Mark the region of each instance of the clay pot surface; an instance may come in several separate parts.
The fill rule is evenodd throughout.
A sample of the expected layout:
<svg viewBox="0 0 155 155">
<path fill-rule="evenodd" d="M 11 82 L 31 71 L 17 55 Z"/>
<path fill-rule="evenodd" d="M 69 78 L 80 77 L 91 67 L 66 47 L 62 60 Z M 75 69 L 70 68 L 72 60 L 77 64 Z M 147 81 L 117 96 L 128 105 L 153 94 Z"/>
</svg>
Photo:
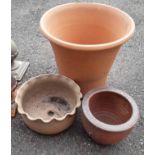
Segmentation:
<svg viewBox="0 0 155 155">
<path fill-rule="evenodd" d="M 15 78 L 11 77 L 11 92 L 14 91 L 17 86 L 17 82 Z"/>
<path fill-rule="evenodd" d="M 11 101 L 14 101 L 16 93 L 17 82 L 15 78 L 11 77 Z"/>
<path fill-rule="evenodd" d="M 97 143 L 104 144 L 114 144 L 125 138 L 131 131 L 137 122 L 139 118 L 139 111 L 137 106 L 135 102 L 129 95 L 124 92 L 123 91 L 112 88 L 108 88 L 104 89 L 102 88 L 98 88 L 100 89 L 95 89 L 90 91 L 85 95 L 83 100 L 82 103 L 82 113 L 81 115 L 82 123 L 86 131 Z"/>
<path fill-rule="evenodd" d="M 107 76 L 115 58 L 121 46 L 132 36 L 134 32 L 135 26 L 133 19 L 127 14 L 119 9 L 113 7 L 108 5 L 96 3 L 87 3 L 83 2 L 81 3 L 70 3 L 57 6 L 47 11 L 41 18 L 40 23 L 41 30 L 44 35 L 50 42 L 53 48 L 58 68 L 60 73 L 76 81 L 80 85 L 82 93 L 85 94 L 89 90 L 93 88 L 102 86 L 106 83 Z"/>
<path fill-rule="evenodd" d="M 31 79 L 25 83 L 18 89 L 17 94 L 15 101 L 17 103 L 18 107 L 18 111 L 22 116 L 24 121 L 28 127 L 37 132 L 45 134 L 56 134 L 68 128 L 73 122 L 74 121 L 77 108 L 79 107 L 81 103 L 80 99 L 82 95 L 80 91 L 80 87 L 72 80 L 64 76 L 58 75 L 44 74 L 46 75 L 40 75 Z"/>
</svg>

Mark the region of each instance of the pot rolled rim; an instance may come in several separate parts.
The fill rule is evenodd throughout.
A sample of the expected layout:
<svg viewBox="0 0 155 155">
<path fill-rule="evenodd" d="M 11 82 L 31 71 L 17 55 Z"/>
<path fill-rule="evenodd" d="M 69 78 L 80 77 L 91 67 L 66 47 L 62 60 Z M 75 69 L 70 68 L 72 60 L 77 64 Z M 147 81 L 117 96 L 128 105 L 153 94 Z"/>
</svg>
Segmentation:
<svg viewBox="0 0 155 155">
<path fill-rule="evenodd" d="M 58 121 L 62 121 L 68 116 L 74 115 L 76 112 L 76 110 L 79 106 L 80 108 L 81 103 L 80 99 L 82 98 L 82 93 L 80 91 L 80 87 L 71 79 L 67 77 L 62 75 L 46 74 L 42 74 L 31 78 L 23 84 L 22 85 L 17 91 L 17 96 L 16 94 L 15 102 L 18 106 L 18 111 L 21 115 L 25 115 L 29 120 L 34 121 L 40 120 L 41 122 L 45 123 L 49 123 L 53 121 L 54 120 Z M 45 78 L 53 78 L 58 79 L 64 82 L 68 83 L 68 85 L 71 85 L 73 89 L 76 93 L 75 97 L 76 99 L 76 104 L 72 110 L 71 112 L 67 112 L 63 117 L 59 117 L 59 118 L 54 116 L 49 119 L 50 120 L 45 120 L 41 117 L 34 117 L 30 116 L 30 114 L 25 111 L 24 110 L 22 106 L 22 102 L 21 100 L 23 96 L 23 92 L 25 91 L 26 87 L 30 86 L 28 85 L 34 83 L 36 80 L 40 79 L 44 79 Z"/>
<path fill-rule="evenodd" d="M 46 38 L 54 43 L 64 47 L 73 49 L 89 51 L 98 50 L 108 49 L 114 47 L 119 46 L 124 43 L 128 41 L 132 36 L 135 30 L 135 24 L 133 19 L 125 12 L 119 9 L 120 8 L 113 7 L 109 5 L 100 3 L 90 2 L 74 2 L 72 3 L 68 3 L 56 6 L 46 11 L 42 16 L 40 20 L 40 29 Z M 116 10 L 114 11 L 119 12 L 125 16 L 130 20 L 131 24 L 131 28 L 129 32 L 127 34 L 120 38 L 114 41 L 106 43 L 94 44 L 81 44 L 68 42 L 60 39 L 49 33 L 45 27 L 44 23 L 44 19 L 47 17 L 45 16 L 51 12 L 54 12 L 55 10 L 60 9 L 63 7 L 67 6 L 71 6 L 72 5 L 93 5 L 106 7 L 111 9 L 112 10 Z"/>
<path fill-rule="evenodd" d="M 96 127 L 102 130 L 104 130 L 110 132 L 120 132 L 128 130 L 135 126 L 140 116 L 139 115 L 139 111 L 138 107 L 136 103 L 131 96 L 130 96 L 126 93 L 120 90 L 113 88 L 97 88 L 90 90 L 84 97 L 83 101 L 82 102 L 82 110 L 84 115 L 88 121 Z M 89 101 L 91 97 L 98 93 L 102 93 L 100 92 L 109 92 L 117 94 L 121 96 L 127 100 L 130 105 L 132 109 L 132 113 L 130 118 L 124 123 L 116 125 L 108 124 L 99 120 L 96 118 L 94 116 L 91 111 L 89 107 Z"/>
</svg>

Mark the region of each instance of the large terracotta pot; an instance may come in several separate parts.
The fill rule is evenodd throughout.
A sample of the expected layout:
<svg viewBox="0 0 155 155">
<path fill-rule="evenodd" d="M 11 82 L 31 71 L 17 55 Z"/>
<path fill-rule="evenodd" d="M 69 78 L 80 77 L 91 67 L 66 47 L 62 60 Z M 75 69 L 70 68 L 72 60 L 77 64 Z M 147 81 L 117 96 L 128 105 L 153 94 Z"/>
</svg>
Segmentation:
<svg viewBox="0 0 155 155">
<path fill-rule="evenodd" d="M 130 16 L 124 12 L 116 8 L 107 5 L 95 3 L 70 3 L 68 4 L 60 5 L 53 8 L 47 11 L 42 17 L 40 22 L 40 26 L 42 31 L 45 36 L 50 42 L 53 48 L 55 54 L 56 60 L 58 67 L 60 73 L 75 80 L 80 86 L 83 94 L 89 90 L 95 87 L 104 86 L 107 76 L 115 58 L 121 46 L 131 37 L 134 32 L 135 26 L 134 22 Z"/>
</svg>

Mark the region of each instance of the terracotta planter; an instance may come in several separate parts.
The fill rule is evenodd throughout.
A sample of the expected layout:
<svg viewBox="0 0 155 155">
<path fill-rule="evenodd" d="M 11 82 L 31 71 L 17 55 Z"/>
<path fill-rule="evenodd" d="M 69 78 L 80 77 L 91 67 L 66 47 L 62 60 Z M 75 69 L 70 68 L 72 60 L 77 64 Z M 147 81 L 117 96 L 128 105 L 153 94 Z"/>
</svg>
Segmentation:
<svg viewBox="0 0 155 155">
<path fill-rule="evenodd" d="M 83 110 L 81 117 L 83 125 L 88 134 L 98 143 L 103 144 L 114 144 L 118 142 L 127 136 L 131 131 L 135 125 L 138 120 L 139 116 L 139 111 L 137 106 L 134 100 L 127 94 L 119 90 L 115 89 L 105 89 L 99 88 L 101 89 L 95 89 L 91 91 L 88 92 L 84 97 L 82 104 L 82 112 Z"/>
<path fill-rule="evenodd" d="M 44 35 L 50 42 L 54 50 L 57 64 L 60 73 L 75 80 L 80 86 L 82 90 L 82 93 L 86 93 L 90 89 L 104 85 L 108 74 L 110 69 L 117 54 L 121 46 L 132 36 L 134 32 L 135 26 L 134 22 L 130 16 L 124 12 L 116 8 L 107 5 L 95 3 L 70 3 L 68 4 L 60 5 L 53 8 L 46 12 L 42 17 L 40 22 L 40 26 L 42 31 Z"/>
<path fill-rule="evenodd" d="M 15 101 L 17 103 L 18 107 L 18 111 L 22 116 L 24 121 L 28 127 L 37 132 L 45 134 L 56 134 L 68 128 L 73 122 L 74 121 L 77 108 L 79 107 L 81 103 L 80 98 L 83 96 L 81 95 L 79 86 L 72 80 L 66 77 L 58 75 L 41 75 L 39 76 L 31 79 L 25 83 L 18 89 L 17 94 Z"/>
<path fill-rule="evenodd" d="M 15 78 L 11 77 L 11 101 L 14 101 L 15 95 L 15 89 L 17 86 L 17 82 Z"/>
</svg>

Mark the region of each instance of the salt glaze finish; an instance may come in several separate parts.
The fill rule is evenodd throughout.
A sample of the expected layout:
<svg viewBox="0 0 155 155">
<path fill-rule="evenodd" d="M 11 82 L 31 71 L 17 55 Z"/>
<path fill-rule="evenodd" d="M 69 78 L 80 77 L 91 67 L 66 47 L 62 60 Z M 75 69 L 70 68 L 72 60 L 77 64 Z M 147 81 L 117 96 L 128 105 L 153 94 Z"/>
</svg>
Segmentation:
<svg viewBox="0 0 155 155">
<path fill-rule="evenodd" d="M 129 95 L 122 91 L 117 89 L 111 88 L 97 88 L 99 89 L 94 89 L 90 91 L 85 95 L 83 100 L 82 103 L 82 113 L 81 115 L 82 123 L 86 131 L 97 143 L 104 144 L 113 144 L 117 143 L 121 140 L 128 136 L 128 135 L 131 131 L 137 122 L 139 118 L 139 111 L 137 106 L 135 102 Z"/>
<path fill-rule="evenodd" d="M 40 21 L 40 26 L 41 30 L 44 35 L 50 42 L 54 51 L 57 64 L 60 74 L 64 75 L 72 79 L 78 83 L 81 88 L 82 93 L 84 94 L 91 89 L 97 87 L 104 86 L 108 74 L 118 52 L 120 48 L 123 44 L 129 40 L 133 34 L 135 29 L 135 25 L 133 19 L 126 13 L 117 8 L 108 5 L 97 3 L 90 3 L 82 2 L 80 3 L 70 3 L 57 6 L 45 12 Z"/>
<path fill-rule="evenodd" d="M 73 122 L 74 121 L 77 109 L 81 104 L 80 97 L 81 99 L 82 95 L 80 91 L 80 87 L 72 80 L 64 76 L 60 75 L 43 74 L 33 78 L 23 84 L 17 91 L 17 95 L 15 101 L 17 103 L 18 107 L 18 111 L 22 116 L 24 121 L 28 127 L 37 132 L 44 134 L 56 134 L 61 132 L 69 127 Z"/>
</svg>

